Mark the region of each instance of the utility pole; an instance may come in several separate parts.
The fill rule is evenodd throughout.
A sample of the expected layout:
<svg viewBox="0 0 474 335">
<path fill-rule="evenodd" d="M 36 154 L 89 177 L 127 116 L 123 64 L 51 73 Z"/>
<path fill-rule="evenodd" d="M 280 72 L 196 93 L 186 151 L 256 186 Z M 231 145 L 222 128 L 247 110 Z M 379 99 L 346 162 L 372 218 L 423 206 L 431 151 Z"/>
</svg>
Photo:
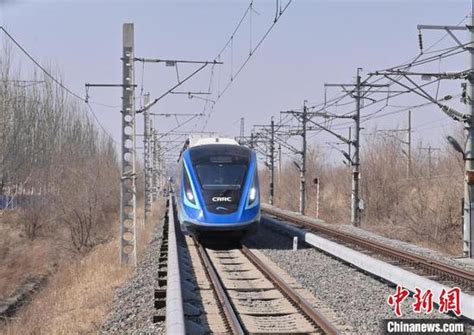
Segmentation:
<svg viewBox="0 0 474 335">
<path fill-rule="evenodd" d="M 402 150 L 402 152 L 407 158 L 406 174 L 406 178 L 410 178 L 412 169 L 412 157 L 411 153 L 412 149 L 412 140 L 411 133 L 412 135 L 411 114 L 411 109 L 408 112 L 408 119 L 407 128 L 399 129 L 386 129 L 376 131 L 385 134 L 382 136 L 388 136 L 398 141 L 407 146 L 407 151 Z M 398 133 L 401 132 L 406 132 L 407 136 L 406 141 L 400 139 L 396 136 L 392 135 L 394 133 Z M 421 150 L 423 148 L 420 148 L 420 152 Z"/>
<path fill-rule="evenodd" d="M 151 190 L 152 202 L 156 201 L 157 197 L 157 191 L 155 187 L 155 162 L 156 157 L 155 156 L 155 140 L 154 135 L 155 131 L 154 127 L 154 123 L 152 119 L 150 119 L 149 141 L 150 160 L 150 170 Z"/>
<path fill-rule="evenodd" d="M 121 189 L 121 213 L 120 220 L 121 224 L 120 229 L 121 234 L 120 245 L 121 262 L 127 264 L 136 264 L 136 187 L 135 183 L 136 179 L 135 162 L 135 123 L 134 90 L 134 27 L 132 23 L 127 23 L 123 25 L 123 50 L 122 61 L 123 65 L 122 110 L 122 166 Z"/>
<path fill-rule="evenodd" d="M 143 112 L 144 118 L 144 136 L 143 140 L 144 144 L 144 173 L 145 171 L 144 180 L 144 219 L 145 225 L 147 222 L 148 215 L 152 209 L 153 194 L 152 187 L 152 175 L 153 171 L 152 160 L 152 155 L 153 155 L 151 143 L 152 143 L 151 137 L 152 135 L 151 130 L 151 126 L 150 113 L 148 109 Z M 144 98 L 144 103 L 145 105 L 149 103 L 150 94 L 148 92 Z"/>
<path fill-rule="evenodd" d="M 431 178 L 433 174 L 432 172 L 433 168 L 432 159 L 432 155 L 434 151 L 438 151 L 442 150 L 439 148 L 435 148 L 430 145 L 431 146 L 425 147 L 419 147 L 420 151 L 423 150 L 428 152 L 428 177 Z"/>
<path fill-rule="evenodd" d="M 256 133 L 252 130 L 250 138 L 250 147 L 256 151 L 257 153 L 260 152 L 259 147 L 259 143 L 265 146 L 264 152 L 265 162 L 266 167 L 269 169 L 269 193 L 268 202 L 270 205 L 274 205 L 275 187 L 275 125 L 274 118 L 271 117 L 270 125 L 254 125 L 254 127 L 261 127 L 261 131 Z"/>
<path fill-rule="evenodd" d="M 304 100 L 303 109 L 302 111 L 297 111 L 293 110 L 279 112 L 285 114 L 290 114 L 297 118 L 298 122 L 301 123 L 301 129 L 294 130 L 290 129 L 286 134 L 293 135 L 298 135 L 302 137 L 302 148 L 299 150 L 293 147 L 286 142 L 279 141 L 284 147 L 301 156 L 301 163 L 294 162 L 300 173 L 300 193 L 299 212 L 304 215 L 305 214 L 306 194 L 306 166 L 307 144 L 307 131 L 322 129 L 329 130 L 311 120 L 312 116 L 320 115 L 326 113 L 312 112 L 308 112 L 307 100 Z M 308 121 L 314 124 L 318 127 L 316 128 L 307 128 Z"/>
<path fill-rule="evenodd" d="M 428 155 L 429 171 L 429 178 L 433 177 L 432 176 L 432 148 L 430 145 L 428 148 Z"/>
<path fill-rule="evenodd" d="M 472 46 L 474 43 L 474 2 L 472 6 L 468 24 L 452 26 L 448 25 L 418 25 L 420 50 L 423 53 L 422 30 L 437 30 L 448 34 L 459 48 L 463 49 L 469 55 L 468 66 L 468 70 L 453 72 L 444 72 L 434 73 L 403 71 L 377 71 L 372 74 L 384 76 L 405 89 L 418 95 L 438 106 L 444 113 L 454 120 L 464 123 L 465 137 L 465 144 L 463 155 L 465 162 L 464 194 L 463 207 L 463 253 L 465 257 L 474 258 L 474 211 L 472 210 L 474 203 L 472 196 L 474 192 L 474 109 L 473 101 L 474 97 L 474 49 Z M 464 114 L 441 102 L 451 99 L 450 95 L 440 99 L 431 95 L 419 85 L 409 78 L 411 76 L 422 76 L 434 77 L 440 79 L 466 79 L 466 85 L 465 98 L 466 110 Z M 468 43 L 462 43 L 454 33 L 457 31 L 468 31 Z M 402 83 L 403 78 L 409 82 L 409 85 Z M 414 88 L 410 87 L 412 84 Z"/>
<path fill-rule="evenodd" d="M 351 156 L 352 148 L 352 136 L 351 131 L 352 133 L 352 127 L 349 127 L 348 130 L 348 137 L 349 141 L 348 146 L 348 153 L 349 157 L 353 157 Z M 350 164 L 350 163 L 351 162 L 347 163 Z"/>
<path fill-rule="evenodd" d="M 149 109 L 169 94 L 178 94 L 183 93 L 174 91 L 209 65 L 213 65 L 222 64 L 222 62 L 212 61 L 177 60 L 163 59 L 136 58 L 134 54 L 134 27 L 133 23 L 125 23 L 123 26 L 123 38 L 122 73 L 123 75 L 122 84 L 86 84 L 86 103 L 88 99 L 87 91 L 91 87 L 122 87 L 122 134 L 121 173 L 120 232 L 120 258 L 122 263 L 128 264 L 132 263 L 136 265 L 136 169 L 135 165 L 136 155 L 136 141 L 135 116 Z M 167 66 L 175 67 L 178 75 L 178 64 L 184 63 L 191 64 L 201 64 L 196 70 L 183 78 L 178 77 L 178 82 L 169 89 L 150 102 L 146 103 L 141 109 L 135 111 L 135 104 L 134 61 L 146 63 L 163 63 Z M 191 95 L 191 91 L 186 94 Z M 202 94 L 198 92 L 196 94 Z"/>
<path fill-rule="evenodd" d="M 120 260 L 122 264 L 132 264 L 136 265 L 136 173 L 135 162 L 136 158 L 135 99 L 134 95 L 136 84 L 134 84 L 134 27 L 133 23 L 124 23 L 122 33 L 123 37 L 122 64 L 122 84 L 85 84 L 86 90 L 86 103 L 88 99 L 88 91 L 90 87 L 118 87 L 122 88 L 122 110 L 121 163 L 121 179 L 120 208 Z"/>
<path fill-rule="evenodd" d="M 244 127 L 244 117 L 241 117 L 240 122 L 240 129 L 239 144 L 242 144 L 245 134 Z"/>
<path fill-rule="evenodd" d="M 314 178 L 313 180 L 313 184 L 315 184 L 316 188 L 316 218 L 319 218 L 320 199 L 320 179 L 318 178 Z"/>
<path fill-rule="evenodd" d="M 270 205 L 274 205 L 275 195 L 275 181 L 276 147 L 278 143 L 279 147 L 279 182 L 281 177 L 281 150 L 282 142 L 285 142 L 277 135 L 281 135 L 280 130 L 283 126 L 280 124 L 275 125 L 274 117 L 272 117 L 270 124 L 264 125 L 252 125 L 255 127 L 259 127 L 259 130 L 255 132 L 255 128 L 251 132 L 250 140 L 251 148 L 255 150 L 257 153 L 261 153 L 265 158 L 265 164 L 269 171 L 269 199 L 268 201 Z M 300 150 L 299 150 L 286 143 L 282 144 L 290 149 L 295 149 L 292 151 L 300 155 Z M 288 113 L 300 113 L 302 112 L 286 112 Z M 262 145 L 265 148 L 262 150 Z"/>
<path fill-rule="evenodd" d="M 408 147 L 407 156 L 407 178 L 410 178 L 412 173 L 412 161 L 411 152 L 412 140 L 411 135 L 412 131 L 411 120 L 411 110 L 409 110 L 408 113 L 408 118 L 407 137 L 407 143 Z"/>
<path fill-rule="evenodd" d="M 302 215 L 306 214 L 305 213 L 305 197 L 306 187 L 305 183 L 306 183 L 305 179 L 306 171 L 306 160 L 307 140 L 306 136 L 307 130 L 308 113 L 306 104 L 308 100 L 304 100 L 304 103 L 302 117 L 302 150 L 301 154 L 302 158 L 300 170 L 300 206 L 299 210 Z"/>
<path fill-rule="evenodd" d="M 152 182 L 154 193 L 155 200 L 157 198 L 160 190 L 159 179 L 159 175 L 161 174 L 160 167 L 160 162 L 161 158 L 160 155 L 160 144 L 158 138 L 158 133 L 157 131 L 154 127 L 152 132 L 153 144 L 153 167 Z"/>
<path fill-rule="evenodd" d="M 282 165 L 282 151 L 281 144 L 279 144 L 278 151 L 279 156 L 278 163 L 279 164 L 278 169 L 278 183 L 279 191 L 281 188 L 281 183 Z"/>
<path fill-rule="evenodd" d="M 466 138 L 465 157 L 465 166 L 466 174 L 464 192 L 464 217 L 463 242 L 464 255 L 470 258 L 474 258 L 474 234 L 473 201 L 472 197 L 474 193 L 474 115 L 474 58 L 474 49 L 472 48 L 474 41 L 474 4 L 471 10 L 470 25 L 466 26 L 469 31 L 470 48 L 468 49 L 470 58 L 469 65 L 469 75 L 467 76 L 466 97 L 466 101 L 468 120 L 464 121 L 465 127 Z"/>
<path fill-rule="evenodd" d="M 351 221 L 354 226 L 359 227 L 361 222 L 360 215 L 361 208 L 360 207 L 360 122 L 361 102 L 364 97 L 362 93 L 362 88 L 388 87 L 388 85 L 382 84 L 376 84 L 362 83 L 360 73 L 362 69 L 357 67 L 357 75 L 355 84 L 325 84 L 325 87 L 340 87 L 347 92 L 347 87 L 353 87 L 353 90 L 348 93 L 354 98 L 356 104 L 355 113 L 352 117 L 355 123 L 354 130 L 354 139 L 349 142 L 353 145 L 354 150 L 353 154 L 350 158 L 352 169 L 352 179 L 351 202 Z"/>
<path fill-rule="evenodd" d="M 351 220 L 354 226 L 360 226 L 360 197 L 359 193 L 360 157 L 359 153 L 360 149 L 360 114 L 361 92 L 361 85 L 360 68 L 357 69 L 356 88 L 356 92 L 355 96 L 356 102 L 355 127 L 354 152 L 353 160 L 352 185 L 352 190 L 351 197 L 352 201 L 351 214 Z"/>
<path fill-rule="evenodd" d="M 274 156 L 275 152 L 274 133 L 275 132 L 274 125 L 274 120 L 272 116 L 271 121 L 271 126 L 270 147 L 270 173 L 269 194 L 269 204 L 273 206 L 274 200 Z"/>
</svg>

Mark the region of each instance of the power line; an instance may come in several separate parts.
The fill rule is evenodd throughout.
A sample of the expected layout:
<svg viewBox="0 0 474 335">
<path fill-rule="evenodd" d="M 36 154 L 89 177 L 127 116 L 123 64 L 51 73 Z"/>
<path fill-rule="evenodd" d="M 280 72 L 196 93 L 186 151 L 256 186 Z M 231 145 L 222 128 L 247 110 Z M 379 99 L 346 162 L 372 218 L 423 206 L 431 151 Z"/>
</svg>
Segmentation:
<svg viewBox="0 0 474 335">
<path fill-rule="evenodd" d="M 238 23 L 231 35 L 222 48 L 218 54 L 216 58 L 220 58 L 220 57 L 230 43 L 232 43 L 232 41 L 235 35 L 239 29 L 244 20 L 251 9 L 253 4 L 253 0 L 251 0 L 249 5 L 246 9 L 244 13 Z"/>
<path fill-rule="evenodd" d="M 119 145 L 120 143 L 115 140 L 107 131 L 100 121 L 99 120 L 95 112 L 89 102 L 87 102 L 86 104 L 88 108 L 88 109 L 99 126 L 106 135 L 108 137 L 116 144 Z"/>
<path fill-rule="evenodd" d="M 227 83 L 222 91 L 217 91 L 217 97 L 211 106 L 206 119 L 202 128 L 203 131 L 206 128 L 210 118 L 212 116 L 216 104 L 234 82 L 244 68 L 252 57 L 262 44 L 269 34 L 273 29 L 281 17 L 288 8 L 292 2 L 292 0 L 289 0 L 286 5 L 282 8 L 277 13 L 273 22 L 254 47 L 250 49 L 249 54 L 238 69 L 235 75 L 231 74 L 231 79 Z M 246 10 L 240 21 L 230 38 L 229 38 L 219 54 L 218 54 L 217 58 L 219 58 L 228 45 L 232 46 L 232 42 L 235 34 L 244 20 L 248 13 L 252 11 L 253 0 L 252 0 Z"/>
<path fill-rule="evenodd" d="M 256 46 L 252 49 L 247 57 L 235 74 L 235 76 L 233 76 L 232 80 L 227 83 L 222 92 L 219 93 L 218 98 L 224 94 L 232 83 L 233 83 L 243 69 L 246 65 L 254 53 L 255 53 L 266 38 L 273 29 L 279 19 L 283 14 L 291 3 L 293 1 L 291 0 L 290 0 L 282 10 L 277 17 L 270 26 L 263 36 L 259 41 Z"/>
<path fill-rule="evenodd" d="M 60 87 L 65 91 L 74 97 L 86 103 L 88 107 L 88 110 L 96 121 L 100 127 L 105 133 L 109 137 L 116 143 L 117 143 L 113 138 L 105 129 L 98 119 L 98 118 L 88 101 L 71 90 L 63 84 L 42 66 L 25 48 L 21 46 L 19 42 L 17 42 L 15 38 L 2 26 L 0 26 L 0 30 L 27 56 L 42 72 Z"/>
<path fill-rule="evenodd" d="M 457 50 L 464 47 L 472 43 L 463 44 L 453 47 L 429 51 L 449 35 L 447 32 L 442 37 L 432 44 L 426 49 L 410 60 L 406 61 L 401 64 L 377 71 L 387 71 L 404 68 L 409 68 L 420 65 L 446 58 L 457 55 L 466 51 L 465 49 L 458 51 Z M 326 109 L 336 105 L 346 97 L 350 95 L 350 91 L 337 96 L 328 101 L 325 98 L 323 102 L 307 107 L 312 110 L 322 106 L 321 110 Z M 443 53 L 432 56 L 426 58 L 420 59 L 423 55 L 436 53 L 441 52 Z M 465 21 L 468 16 L 464 16 L 457 24 L 457 26 L 461 25 Z M 373 84 L 383 79 L 380 77 L 369 83 Z M 368 97 L 377 91 L 378 90 L 374 90 L 374 92 L 369 93 Z M 292 110 L 300 110 L 303 108 L 294 108 Z M 371 76 L 370 76 L 363 83 L 367 82 Z M 351 102 L 342 105 L 352 104 Z M 392 86 L 393 82 L 388 84 Z M 346 114 L 355 112 L 352 111 Z M 361 108 L 367 107 L 366 105 Z"/>
<path fill-rule="evenodd" d="M 71 95 L 83 101 L 85 101 L 85 99 L 72 91 L 67 87 L 64 85 L 44 68 L 35 58 L 19 44 L 7 30 L 2 26 L 0 26 L 0 30 L 2 30 L 7 37 L 29 58 L 44 74 L 52 80 L 59 86 Z"/>
</svg>

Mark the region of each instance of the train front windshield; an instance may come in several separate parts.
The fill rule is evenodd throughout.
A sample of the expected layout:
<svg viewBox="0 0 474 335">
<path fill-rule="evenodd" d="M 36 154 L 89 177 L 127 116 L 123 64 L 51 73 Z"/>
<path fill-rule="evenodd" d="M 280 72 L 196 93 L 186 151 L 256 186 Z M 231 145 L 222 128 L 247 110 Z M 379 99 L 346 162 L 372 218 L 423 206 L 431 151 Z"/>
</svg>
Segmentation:
<svg viewBox="0 0 474 335">
<path fill-rule="evenodd" d="M 196 172 L 206 207 L 211 212 L 221 214 L 227 214 L 237 210 L 249 167 L 251 154 L 250 150 L 246 148 L 234 145 L 202 145 L 190 149 L 190 154 L 192 165 Z"/>
<path fill-rule="evenodd" d="M 226 189 L 237 190 L 241 188 L 247 171 L 247 166 L 242 164 L 222 163 L 207 163 L 205 164 L 200 164 L 195 167 L 201 186 L 203 190 L 211 190 Z"/>
</svg>

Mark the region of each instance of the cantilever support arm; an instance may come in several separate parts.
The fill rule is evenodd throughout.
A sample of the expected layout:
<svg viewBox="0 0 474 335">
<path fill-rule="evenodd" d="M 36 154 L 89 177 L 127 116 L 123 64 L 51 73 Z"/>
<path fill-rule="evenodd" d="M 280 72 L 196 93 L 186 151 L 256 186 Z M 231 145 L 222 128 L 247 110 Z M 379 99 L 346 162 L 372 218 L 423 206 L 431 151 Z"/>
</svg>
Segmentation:
<svg viewBox="0 0 474 335">
<path fill-rule="evenodd" d="M 351 144 L 354 142 L 350 140 L 341 135 L 336 133 L 328 128 L 321 125 L 310 119 L 307 120 L 312 123 L 318 127 L 328 132 L 336 137 L 347 144 Z"/>
</svg>

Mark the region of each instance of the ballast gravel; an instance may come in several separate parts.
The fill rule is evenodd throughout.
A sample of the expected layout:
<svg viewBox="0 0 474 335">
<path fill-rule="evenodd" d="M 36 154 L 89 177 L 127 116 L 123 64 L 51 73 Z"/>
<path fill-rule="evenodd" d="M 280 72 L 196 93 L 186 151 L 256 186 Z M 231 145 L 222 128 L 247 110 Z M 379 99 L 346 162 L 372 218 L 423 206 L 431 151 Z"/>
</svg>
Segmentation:
<svg viewBox="0 0 474 335">
<path fill-rule="evenodd" d="M 250 247 L 258 249 L 288 273 L 338 314 L 341 319 L 352 329 L 354 334 L 377 334 L 382 333 L 382 320 L 396 317 L 393 310 L 387 303 L 388 296 L 395 293 L 396 289 L 316 249 L 299 245 L 298 250 L 293 251 L 293 237 L 280 230 L 278 231 L 273 228 L 270 220 L 262 219 L 262 223 L 257 233 L 247 238 L 245 242 Z M 430 315 L 414 313 L 412 309 L 413 300 L 410 296 L 401 303 L 402 318 L 452 318 L 433 309 Z"/>
<path fill-rule="evenodd" d="M 101 334 L 165 334 L 165 322 L 153 323 L 153 316 L 162 314 L 165 312 L 156 310 L 154 306 L 154 291 L 157 285 L 159 263 L 158 262 L 162 238 L 162 224 L 159 223 L 153 234 L 154 237 L 146 248 L 139 262 L 131 279 L 118 289 L 115 296 L 112 310 L 107 317 L 101 329 Z"/>
</svg>

